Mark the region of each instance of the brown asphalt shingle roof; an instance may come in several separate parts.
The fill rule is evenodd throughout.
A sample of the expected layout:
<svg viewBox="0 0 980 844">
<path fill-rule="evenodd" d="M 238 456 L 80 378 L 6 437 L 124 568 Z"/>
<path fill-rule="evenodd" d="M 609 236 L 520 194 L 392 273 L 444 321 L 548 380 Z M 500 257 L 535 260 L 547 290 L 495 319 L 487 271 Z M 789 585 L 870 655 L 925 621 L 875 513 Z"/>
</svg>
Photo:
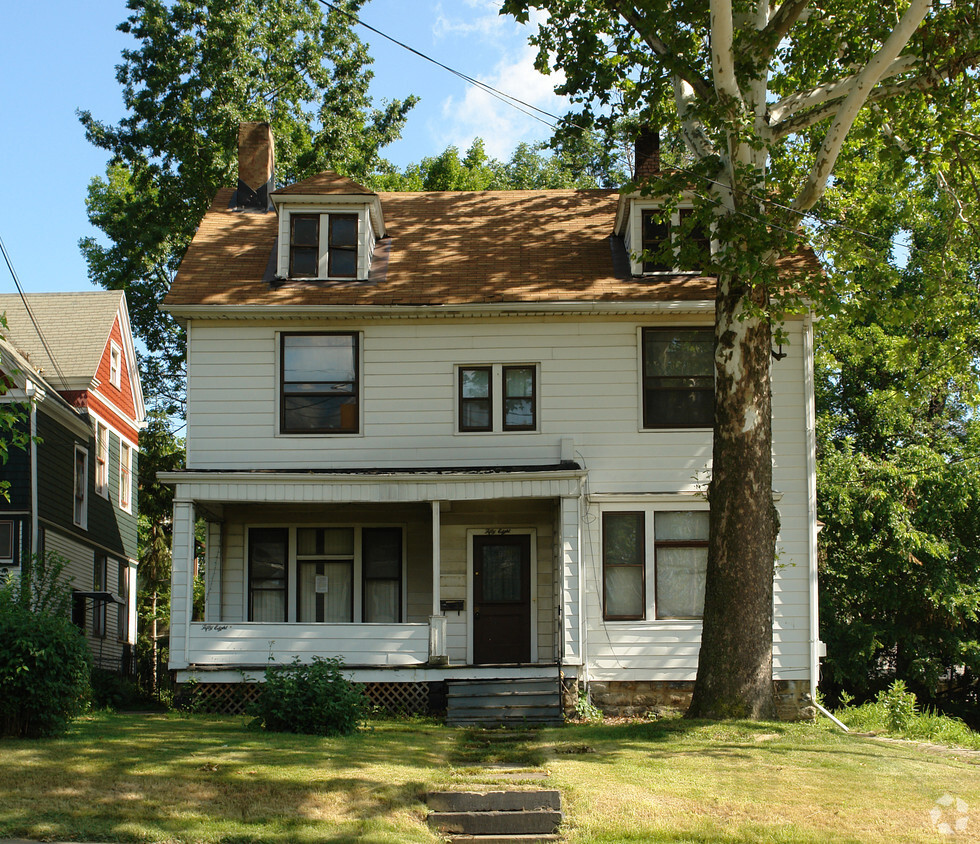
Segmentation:
<svg viewBox="0 0 980 844">
<path fill-rule="evenodd" d="M 239 213 L 229 208 L 231 189 L 219 191 L 186 254 L 164 304 L 171 307 L 186 305 L 420 305 L 540 302 L 589 302 L 714 299 L 714 279 L 685 275 L 637 279 L 614 267 L 612 236 L 618 199 L 617 192 L 598 190 L 379 193 L 389 240 L 379 241 L 371 279 L 364 281 L 315 282 L 299 281 L 270 284 L 265 276 L 277 235 L 276 214 Z M 276 193 L 336 193 L 339 176 L 322 174 Z M 378 259 L 389 248 L 386 268 Z"/>
</svg>

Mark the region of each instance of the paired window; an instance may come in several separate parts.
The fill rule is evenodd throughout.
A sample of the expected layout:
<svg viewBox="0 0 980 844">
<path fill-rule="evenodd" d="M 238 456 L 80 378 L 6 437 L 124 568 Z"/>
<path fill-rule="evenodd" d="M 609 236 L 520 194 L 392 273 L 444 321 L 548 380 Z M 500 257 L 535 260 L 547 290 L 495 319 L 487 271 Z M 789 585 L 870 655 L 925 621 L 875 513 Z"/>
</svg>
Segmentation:
<svg viewBox="0 0 980 844">
<path fill-rule="evenodd" d="M 129 606 L 130 584 L 130 568 L 127 562 L 118 562 L 117 593 L 123 603 L 117 605 L 117 638 L 126 643 L 129 639 Z"/>
<path fill-rule="evenodd" d="M 291 618 L 287 602 L 289 573 L 289 528 L 253 528 L 249 530 L 249 620 L 254 621 L 324 623 L 400 623 L 402 618 L 402 529 L 387 527 L 300 527 L 295 530 L 295 611 Z"/>
<path fill-rule="evenodd" d="M 359 429 L 359 374 L 358 335 L 354 333 L 281 334 L 280 429 L 281 433 L 357 433 Z"/>
<path fill-rule="evenodd" d="M 532 365 L 499 365 L 464 366 L 458 367 L 458 430 L 462 432 L 517 431 L 533 431 L 537 429 L 537 406 L 536 367 Z"/>
<path fill-rule="evenodd" d="M 88 453 L 86 449 L 76 444 L 74 452 L 73 487 L 73 524 L 83 529 L 87 528 L 88 502 Z"/>
<path fill-rule="evenodd" d="M 95 492 L 101 496 L 107 498 L 109 494 L 108 486 L 109 478 L 109 435 L 107 427 L 102 422 L 96 422 L 96 467 Z"/>
<path fill-rule="evenodd" d="M 642 273 L 668 273 L 678 271 L 697 271 L 710 264 L 710 238 L 706 227 L 697 221 L 692 208 L 681 208 L 671 211 L 664 209 L 642 209 L 641 214 L 641 231 Z"/>
<path fill-rule="evenodd" d="M 606 511 L 602 517 L 603 613 L 605 620 L 698 619 L 703 613 L 709 513 L 703 510 L 683 511 Z M 652 561 L 654 590 L 652 608 L 648 603 L 648 561 Z"/>
<path fill-rule="evenodd" d="M 642 378 L 643 428 L 668 428 L 711 427 L 713 422 L 714 376 L 714 333 L 712 329 L 644 328 L 642 334 Z"/>
<path fill-rule="evenodd" d="M 127 443 L 120 439 L 119 478 L 119 507 L 129 512 L 131 506 L 132 484 L 132 447 Z"/>
<path fill-rule="evenodd" d="M 290 222 L 289 274 L 291 278 L 355 278 L 357 274 L 358 214 L 291 214 Z"/>
</svg>

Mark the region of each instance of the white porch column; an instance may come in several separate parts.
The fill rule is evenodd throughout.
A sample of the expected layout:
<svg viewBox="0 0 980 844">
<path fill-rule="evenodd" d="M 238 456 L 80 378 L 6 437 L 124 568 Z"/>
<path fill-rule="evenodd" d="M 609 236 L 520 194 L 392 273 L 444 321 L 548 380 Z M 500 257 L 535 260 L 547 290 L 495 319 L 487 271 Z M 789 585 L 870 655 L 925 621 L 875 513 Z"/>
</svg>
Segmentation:
<svg viewBox="0 0 980 844">
<path fill-rule="evenodd" d="M 193 502 L 174 500 L 171 593 L 170 653 L 169 665 L 171 669 L 187 668 L 189 664 L 188 655 L 189 627 L 192 618 L 193 598 L 194 532 L 195 515 Z"/>
<path fill-rule="evenodd" d="M 563 663 L 571 665 L 581 665 L 583 661 L 583 614 L 582 597 L 580 496 L 561 497 L 560 531 L 561 553 L 561 579 L 563 639 Z"/>
<path fill-rule="evenodd" d="M 434 665 L 445 665 L 448 661 L 447 639 L 446 632 L 446 619 L 441 610 L 441 508 L 440 501 L 434 499 L 431 504 L 432 540 L 432 613 L 429 620 L 430 627 L 429 636 L 429 664 Z"/>
</svg>

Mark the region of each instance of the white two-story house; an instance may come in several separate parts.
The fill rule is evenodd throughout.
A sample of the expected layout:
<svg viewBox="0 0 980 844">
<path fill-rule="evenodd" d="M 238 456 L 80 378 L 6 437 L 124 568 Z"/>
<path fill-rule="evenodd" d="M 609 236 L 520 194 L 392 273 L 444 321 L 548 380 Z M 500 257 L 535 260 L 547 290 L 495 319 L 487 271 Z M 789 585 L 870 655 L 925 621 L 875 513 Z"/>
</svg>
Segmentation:
<svg viewBox="0 0 980 844">
<path fill-rule="evenodd" d="M 331 172 L 273 191 L 271 138 L 266 124 L 246 124 L 241 128 L 239 189 L 219 192 L 194 238 L 163 306 L 188 330 L 187 469 L 165 476 L 176 486 L 170 655 L 178 680 L 220 685 L 260 678 L 267 664 L 336 656 L 378 699 L 437 703 L 479 679 L 506 690 L 532 680 L 590 688 L 596 702 L 616 710 L 683 702 L 697 673 L 709 505 L 701 493 L 710 471 L 714 279 L 639 260 L 677 225 L 648 198 L 599 190 L 378 194 Z M 800 317 L 786 325 L 791 341 L 773 371 L 774 484 L 781 524 L 775 585 L 775 676 L 779 693 L 791 704 L 817 680 L 816 547 L 811 323 Z M 196 520 L 205 522 L 205 618 L 191 618 Z"/>
</svg>

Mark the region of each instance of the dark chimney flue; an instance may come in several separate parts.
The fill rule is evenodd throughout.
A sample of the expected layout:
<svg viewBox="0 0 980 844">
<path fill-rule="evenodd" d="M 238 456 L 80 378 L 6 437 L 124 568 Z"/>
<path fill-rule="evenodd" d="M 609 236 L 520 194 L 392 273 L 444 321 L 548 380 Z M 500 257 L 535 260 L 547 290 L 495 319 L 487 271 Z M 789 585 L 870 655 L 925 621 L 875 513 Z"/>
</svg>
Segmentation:
<svg viewBox="0 0 980 844">
<path fill-rule="evenodd" d="M 635 172 L 634 181 L 638 184 L 642 184 L 655 177 L 660 175 L 660 136 L 658 128 L 646 126 L 641 128 L 635 142 L 634 152 L 635 156 L 634 166 Z"/>
<path fill-rule="evenodd" d="M 239 124 L 238 145 L 238 180 L 235 206 L 248 210 L 268 211 L 270 207 L 269 195 L 274 189 L 274 143 L 270 125 L 265 122 L 244 122 Z"/>
</svg>

